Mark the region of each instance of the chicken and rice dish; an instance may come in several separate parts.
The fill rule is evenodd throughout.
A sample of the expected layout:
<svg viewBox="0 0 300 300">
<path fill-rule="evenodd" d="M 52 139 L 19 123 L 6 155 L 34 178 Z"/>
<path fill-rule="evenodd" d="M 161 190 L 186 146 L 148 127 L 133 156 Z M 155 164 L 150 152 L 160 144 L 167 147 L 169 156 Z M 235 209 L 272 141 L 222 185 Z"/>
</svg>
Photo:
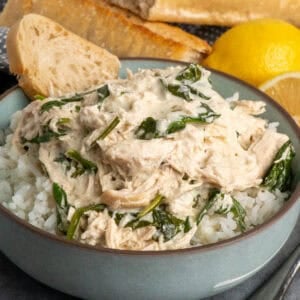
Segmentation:
<svg viewBox="0 0 300 300">
<path fill-rule="evenodd" d="M 58 99 L 48 98 L 34 101 L 13 116 L 5 144 L 0 149 L 0 202 L 19 216 L 32 224 L 50 232 L 94 246 L 131 250 L 161 250 L 185 248 L 215 242 L 238 235 L 264 222 L 278 211 L 287 198 L 291 176 L 291 164 L 295 153 L 288 136 L 277 131 L 275 125 L 258 116 L 265 112 L 265 103 L 260 101 L 240 100 L 236 97 L 225 99 L 214 90 L 209 78 L 211 73 L 198 65 L 192 64 L 186 67 L 179 66 L 160 70 L 141 70 L 134 74 L 128 72 L 128 78 L 109 81 L 98 89 Z"/>
</svg>

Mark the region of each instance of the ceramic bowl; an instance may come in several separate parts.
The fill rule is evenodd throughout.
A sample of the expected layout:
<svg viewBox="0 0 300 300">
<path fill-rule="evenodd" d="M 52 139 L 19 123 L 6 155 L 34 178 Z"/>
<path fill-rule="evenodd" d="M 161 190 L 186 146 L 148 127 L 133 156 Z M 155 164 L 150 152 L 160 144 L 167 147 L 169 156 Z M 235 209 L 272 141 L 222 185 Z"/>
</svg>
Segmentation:
<svg viewBox="0 0 300 300">
<path fill-rule="evenodd" d="M 225 97 L 229 96 L 238 91 L 243 99 L 264 100 L 267 105 L 267 113 L 263 116 L 270 120 L 280 122 L 279 130 L 289 135 L 295 147 L 297 155 L 293 165 L 294 171 L 293 194 L 278 213 L 265 223 L 239 236 L 224 241 L 209 245 L 180 250 L 154 252 L 126 251 L 96 248 L 71 241 L 49 234 L 30 225 L 17 217 L 0 205 L 0 250 L 13 262 L 32 277 L 45 284 L 63 292 L 86 299 L 200 299 L 223 291 L 240 283 L 254 274 L 273 258 L 288 238 L 298 218 L 300 207 L 299 197 L 300 193 L 300 136 L 299 129 L 287 113 L 277 104 L 261 92 L 238 80 L 213 70 L 211 80 L 216 90 Z M 9 123 L 10 114 L 24 106 L 29 102 L 20 88 L 14 88 L 3 95 L 0 104 L 0 126 L 4 129 Z M 124 59 L 122 63 L 121 77 L 127 68 L 135 71 L 139 68 L 162 68 L 175 65 L 180 63 L 170 61 L 142 59 Z"/>
</svg>

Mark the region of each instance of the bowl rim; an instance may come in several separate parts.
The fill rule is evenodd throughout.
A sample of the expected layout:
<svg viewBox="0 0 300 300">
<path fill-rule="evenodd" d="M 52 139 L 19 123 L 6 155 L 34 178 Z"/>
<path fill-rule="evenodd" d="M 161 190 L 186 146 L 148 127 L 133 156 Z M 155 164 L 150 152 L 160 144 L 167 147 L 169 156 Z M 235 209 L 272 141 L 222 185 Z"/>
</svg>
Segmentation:
<svg viewBox="0 0 300 300">
<path fill-rule="evenodd" d="M 148 250 L 144 251 L 140 250 L 123 250 L 93 246 L 75 241 L 66 239 L 65 237 L 53 234 L 32 225 L 28 222 L 20 218 L 0 203 L 0 213 L 24 229 L 28 230 L 42 238 L 54 242 L 67 246 L 88 251 L 95 251 L 99 253 L 115 254 L 119 254 L 127 256 L 156 256 L 192 254 L 196 252 L 199 253 L 215 250 L 235 244 L 241 241 L 247 240 L 255 235 L 264 231 L 282 218 L 297 202 L 300 197 L 300 182 L 299 182 L 290 197 L 288 201 L 284 203 L 283 207 L 269 219 L 265 222 L 245 232 L 233 237 L 214 243 L 196 246 L 189 248 L 156 251 L 152 250 Z M 204 66 L 208 70 L 220 76 L 245 86 L 255 94 L 261 97 L 263 101 L 275 107 L 283 116 L 295 132 L 298 139 L 300 139 L 300 128 L 295 121 L 283 107 L 270 97 L 255 87 L 244 81 L 226 73 Z M 173 63 L 179 65 L 187 65 L 190 63 L 175 60 L 144 57 L 121 57 L 119 61 L 145 61 L 164 62 Z M 21 89 L 17 84 L 0 95 L 0 101 L 16 90 Z"/>
</svg>

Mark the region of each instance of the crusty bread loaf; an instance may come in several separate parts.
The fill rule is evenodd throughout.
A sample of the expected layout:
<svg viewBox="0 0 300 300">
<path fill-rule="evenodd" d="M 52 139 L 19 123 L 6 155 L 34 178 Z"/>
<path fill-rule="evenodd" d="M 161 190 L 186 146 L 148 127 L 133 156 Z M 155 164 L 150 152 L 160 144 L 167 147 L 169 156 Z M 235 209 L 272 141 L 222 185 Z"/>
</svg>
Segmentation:
<svg viewBox="0 0 300 300">
<path fill-rule="evenodd" d="M 85 90 L 98 86 L 106 80 L 118 77 L 119 68 L 120 64 L 118 58 L 101 48 L 68 31 L 58 24 L 47 18 L 36 14 L 28 14 L 10 29 L 7 39 L 7 50 L 9 61 L 10 71 L 18 76 L 19 84 L 28 96 L 33 99 L 35 95 L 52 96 L 60 96 Z"/>
<path fill-rule="evenodd" d="M 204 41 L 176 27 L 160 23 L 154 23 L 146 22 L 127 11 L 116 7 L 111 6 L 104 1 L 99 0 L 9 0 L 0 16 L 0 25 L 10 26 L 15 22 L 18 17 L 27 13 L 37 13 L 49 17 L 75 33 L 121 57 L 132 57 L 136 56 L 166 58 L 191 62 L 199 62 L 203 57 L 211 51 L 210 46 Z"/>
<path fill-rule="evenodd" d="M 300 1 L 294 0 L 246 0 L 187 0 L 106 0 L 111 3 L 127 9 L 148 20 L 200 24 L 232 26 L 249 20 L 260 18 L 279 18 L 290 22 L 300 27 Z"/>
</svg>

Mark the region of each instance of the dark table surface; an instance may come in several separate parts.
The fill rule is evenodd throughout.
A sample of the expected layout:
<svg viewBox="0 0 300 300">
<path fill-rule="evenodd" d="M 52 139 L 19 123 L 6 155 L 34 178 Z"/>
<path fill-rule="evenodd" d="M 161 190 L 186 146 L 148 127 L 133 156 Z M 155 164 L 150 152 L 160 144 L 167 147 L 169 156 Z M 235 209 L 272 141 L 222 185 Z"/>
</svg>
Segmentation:
<svg viewBox="0 0 300 300">
<path fill-rule="evenodd" d="M 12 299 L 31 300 L 76 299 L 56 291 L 41 284 L 27 275 L 12 263 L 0 252 L 0 300 Z M 251 278 L 234 288 L 222 294 L 209 298 L 209 300 L 221 300 L 225 299 L 236 300 L 241 300 L 246 299 L 250 295 L 267 279 L 271 276 L 274 272 L 287 258 L 300 242 L 300 219 L 287 242 L 277 255 L 261 270 Z M 289 290 L 284 300 L 300 300 L 300 274 L 298 273 Z M 0 93 L 2 93 L 9 88 L 16 84 L 16 79 L 12 76 L 8 76 L 6 72 L 0 71 Z M 31 260 L 35 258 L 27 258 Z"/>
</svg>

